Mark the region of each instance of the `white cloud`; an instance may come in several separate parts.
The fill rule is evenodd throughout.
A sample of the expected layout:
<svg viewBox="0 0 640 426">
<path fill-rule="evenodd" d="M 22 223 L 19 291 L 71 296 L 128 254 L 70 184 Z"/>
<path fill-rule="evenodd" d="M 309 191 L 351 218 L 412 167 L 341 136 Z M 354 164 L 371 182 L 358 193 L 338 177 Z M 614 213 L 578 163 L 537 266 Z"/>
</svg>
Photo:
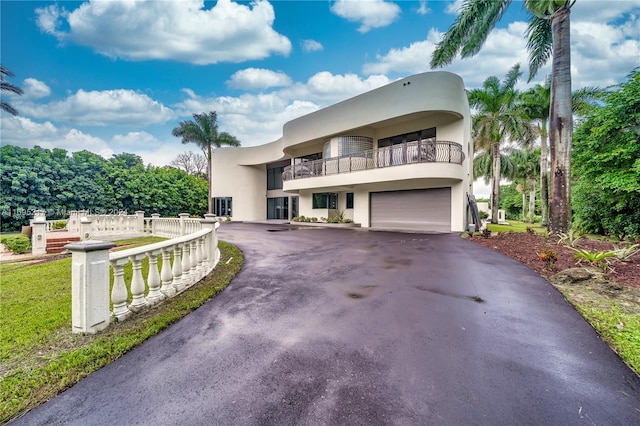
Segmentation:
<svg viewBox="0 0 640 426">
<path fill-rule="evenodd" d="M 358 22 L 361 24 L 357 31 L 364 33 L 372 29 L 387 26 L 394 22 L 401 12 L 400 7 L 393 3 L 386 2 L 383 0 L 337 0 L 331 7 L 331 11 L 335 14 L 352 22 Z"/>
<path fill-rule="evenodd" d="M 464 0 L 456 0 L 452 2 L 451 2 L 447 5 L 445 9 L 445 13 L 456 15 L 458 15 L 459 11 L 462 7 Z"/>
<path fill-rule="evenodd" d="M 2 115 L 3 144 L 13 145 L 28 148 L 39 146 L 46 149 L 60 148 L 72 152 L 86 150 L 96 153 L 108 159 L 114 153 L 107 143 L 103 140 L 97 137 L 92 136 L 75 128 L 58 128 L 49 121 L 40 123 L 24 117 Z"/>
<path fill-rule="evenodd" d="M 354 74 L 334 75 L 328 72 L 320 72 L 309 78 L 306 83 L 299 83 L 267 93 L 253 94 L 243 94 L 239 96 L 206 97 L 200 96 L 190 89 L 183 89 L 186 99 L 174 106 L 179 116 L 190 116 L 193 111 L 217 111 L 221 131 L 225 131 L 237 136 L 244 146 L 254 146 L 274 141 L 282 136 L 282 127 L 286 122 L 330 105 L 389 83 L 389 79 L 385 76 L 373 75 L 364 79 Z"/>
<path fill-rule="evenodd" d="M 426 0 L 420 0 L 419 4 L 420 4 L 419 8 L 417 9 L 417 13 L 420 15 L 425 15 L 431 12 L 431 9 L 428 8 Z"/>
<path fill-rule="evenodd" d="M 317 41 L 310 39 L 306 39 L 308 40 L 303 40 L 302 45 L 303 51 L 308 52 L 318 51 L 322 51 L 324 48 L 322 44 Z"/>
<path fill-rule="evenodd" d="M 145 95 L 134 91 L 121 89 L 100 91 L 85 91 L 81 89 L 74 94 L 69 96 L 65 99 L 44 104 L 36 104 L 28 103 L 20 104 L 21 113 L 32 117 L 72 123 L 77 125 L 96 126 L 119 125 L 126 125 L 142 127 L 153 124 L 162 123 L 174 117 L 174 113 L 169 108 Z"/>
<path fill-rule="evenodd" d="M 37 99 L 49 96 L 51 94 L 51 90 L 45 83 L 40 81 L 33 78 L 28 78 L 24 80 L 24 84 L 23 89 L 25 98 L 33 99 Z"/>
<path fill-rule="evenodd" d="M 272 87 L 277 87 L 288 86 L 292 84 L 291 80 L 285 73 L 272 71 L 267 69 L 249 68 L 235 72 L 226 83 L 229 87 L 234 88 L 248 90 L 260 90 Z"/>
<path fill-rule="evenodd" d="M 60 42 L 70 42 L 91 47 L 97 52 L 109 57 L 136 61 L 143 60 L 173 60 L 203 65 L 224 62 L 240 62 L 248 60 L 263 59 L 273 54 L 289 55 L 292 43 L 285 37 L 272 29 L 275 15 L 272 5 L 264 0 L 258 0 L 248 5 L 236 3 L 229 0 L 219 0 L 211 9 L 205 9 L 203 0 L 163 1 L 108 1 L 90 0 L 69 13 L 55 6 L 36 9 L 38 25 L 42 31 L 57 37 Z M 62 29 L 64 23 L 69 29 Z"/>
</svg>

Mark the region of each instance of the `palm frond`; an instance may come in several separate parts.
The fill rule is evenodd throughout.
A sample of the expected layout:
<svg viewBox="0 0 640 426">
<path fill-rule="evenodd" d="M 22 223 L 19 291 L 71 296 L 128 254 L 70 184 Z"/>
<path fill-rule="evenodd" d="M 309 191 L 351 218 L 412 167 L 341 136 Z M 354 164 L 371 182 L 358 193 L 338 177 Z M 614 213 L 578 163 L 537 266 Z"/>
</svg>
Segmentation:
<svg viewBox="0 0 640 426">
<path fill-rule="evenodd" d="M 435 47 L 430 64 L 431 68 L 438 68 L 449 64 L 460 52 L 463 58 L 472 56 L 480 50 L 490 32 L 510 4 L 512 0 L 465 0 L 456 19 L 444 35 L 442 40 Z"/>
<path fill-rule="evenodd" d="M 531 14 L 528 26 L 525 34 L 527 38 L 527 46 L 529 61 L 529 72 L 528 83 L 534 78 L 540 68 L 545 65 L 551 56 L 553 44 L 551 22 L 550 20 L 536 15 L 537 14 Z"/>
</svg>

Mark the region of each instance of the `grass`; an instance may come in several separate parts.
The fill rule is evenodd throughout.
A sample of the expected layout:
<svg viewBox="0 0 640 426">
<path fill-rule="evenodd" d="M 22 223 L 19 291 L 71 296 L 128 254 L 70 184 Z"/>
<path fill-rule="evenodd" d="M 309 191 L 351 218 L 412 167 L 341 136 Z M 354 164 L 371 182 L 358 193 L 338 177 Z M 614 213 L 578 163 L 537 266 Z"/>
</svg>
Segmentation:
<svg viewBox="0 0 640 426">
<path fill-rule="evenodd" d="M 185 292 L 137 315 L 122 323 L 114 323 L 106 330 L 96 335 L 76 335 L 71 332 L 71 259 L 67 258 L 41 264 L 27 265 L 22 264 L 0 265 L 0 274 L 2 274 L 0 308 L 0 424 L 4 424 L 56 395 L 88 375 L 109 363 L 194 310 L 213 297 L 227 285 L 239 270 L 243 262 L 242 252 L 234 246 L 220 241 L 221 260 L 214 272 Z M 158 241 L 146 238 L 134 243 L 140 245 Z M 126 240 L 127 248 L 131 247 L 132 240 Z"/>
<path fill-rule="evenodd" d="M 526 232 L 527 228 L 530 228 L 534 230 L 534 232 L 543 234 L 547 232 L 546 228 L 540 226 L 540 224 L 538 223 L 531 224 L 531 223 L 512 220 L 508 220 L 509 225 L 493 224 L 488 223 L 487 227 L 490 231 L 495 232 Z"/>
<path fill-rule="evenodd" d="M 636 301 L 626 300 L 618 295 L 605 296 L 601 290 L 588 285 L 575 285 L 559 286 L 560 291 L 568 299 L 609 345 L 623 360 L 633 370 L 640 375 L 640 309 Z M 627 298 L 636 298 L 631 295 Z"/>
</svg>

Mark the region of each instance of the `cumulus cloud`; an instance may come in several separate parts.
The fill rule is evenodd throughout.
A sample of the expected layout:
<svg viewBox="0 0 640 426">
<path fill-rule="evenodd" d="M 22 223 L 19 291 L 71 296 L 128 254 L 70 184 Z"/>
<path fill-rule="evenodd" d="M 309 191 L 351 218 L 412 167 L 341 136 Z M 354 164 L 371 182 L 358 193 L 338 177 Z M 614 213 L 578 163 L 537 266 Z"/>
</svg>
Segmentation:
<svg viewBox="0 0 640 426">
<path fill-rule="evenodd" d="M 337 0 L 331 7 L 331 11 L 335 14 L 352 22 L 358 22 L 361 24 L 357 31 L 365 33 L 373 29 L 387 26 L 394 22 L 399 15 L 401 11 L 400 7 L 393 3 L 386 2 L 383 0 Z"/>
<path fill-rule="evenodd" d="M 99 53 L 112 58 L 119 58 L 136 61 L 145 60 L 172 60 L 202 65 L 223 62 L 239 62 L 266 58 L 274 54 L 289 55 L 291 48 L 291 43 L 288 38 L 278 33 L 272 28 L 275 18 L 274 8 L 266 0 L 258 0 L 249 5 L 236 3 L 229 0 L 219 0 L 211 9 L 205 9 L 203 0 L 161 1 L 106 1 L 92 0 L 69 12 L 55 5 L 36 9 L 38 27 L 44 32 L 54 36 L 60 41 L 89 46 Z"/>
<path fill-rule="evenodd" d="M 302 48 L 304 52 L 322 51 L 324 48 L 322 44 L 317 41 L 310 39 L 306 39 L 308 40 L 303 40 L 302 44 Z"/>
<path fill-rule="evenodd" d="M 243 146 L 254 146 L 274 141 L 282 136 L 282 126 L 289 121 L 317 110 L 384 85 L 391 82 L 386 76 L 374 75 L 362 78 L 354 74 L 335 75 L 328 72 L 321 72 L 312 76 L 305 82 L 299 82 L 286 87 L 274 90 L 269 93 L 250 94 L 246 93 L 236 97 L 229 96 L 211 97 L 200 96 L 190 89 L 182 89 L 186 99 L 173 107 L 178 115 L 187 117 L 194 111 L 208 111 L 213 110 L 217 112 L 221 130 L 226 131 L 238 137 Z"/>
<path fill-rule="evenodd" d="M 250 68 L 238 71 L 232 75 L 230 79 L 226 83 L 229 87 L 234 88 L 248 90 L 261 90 L 273 87 L 289 86 L 292 82 L 290 78 L 283 72 L 277 72 L 266 69 Z"/>
<path fill-rule="evenodd" d="M 49 121 L 41 122 L 37 122 L 25 117 L 19 116 L 12 116 L 2 115 L 3 144 L 13 145 L 28 148 L 32 148 L 38 146 L 47 149 L 61 148 L 71 152 L 86 150 L 96 153 L 108 159 L 114 153 L 107 143 L 100 138 L 88 134 L 75 128 L 61 128 L 56 126 Z"/>
<path fill-rule="evenodd" d="M 26 115 L 37 118 L 44 118 L 52 120 L 88 126 L 129 125 L 143 127 L 153 124 L 162 123 L 174 117 L 173 111 L 160 103 L 143 94 L 130 90 L 121 89 L 100 91 L 85 91 L 81 89 L 61 101 L 55 101 L 45 104 L 21 104 L 21 111 Z"/>
<path fill-rule="evenodd" d="M 24 90 L 24 98 L 37 99 L 46 97 L 51 94 L 51 90 L 44 82 L 37 80 L 33 78 L 28 78 L 24 80 L 23 90 Z"/>
</svg>

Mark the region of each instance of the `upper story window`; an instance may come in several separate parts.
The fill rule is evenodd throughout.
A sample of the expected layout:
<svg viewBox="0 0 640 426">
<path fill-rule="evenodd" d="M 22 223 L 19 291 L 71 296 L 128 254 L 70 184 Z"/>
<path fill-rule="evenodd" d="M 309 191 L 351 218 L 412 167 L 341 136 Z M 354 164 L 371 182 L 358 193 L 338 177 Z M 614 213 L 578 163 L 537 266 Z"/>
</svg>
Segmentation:
<svg viewBox="0 0 640 426">
<path fill-rule="evenodd" d="M 283 188 L 283 184 L 282 175 L 285 167 L 274 167 L 276 168 L 267 169 L 267 190 L 274 190 Z"/>
<path fill-rule="evenodd" d="M 378 139 L 378 148 L 417 141 L 420 140 L 424 141 L 426 140 L 430 140 L 434 141 L 436 138 L 436 127 L 425 129 L 400 135 L 393 136 L 388 138 Z"/>
</svg>

